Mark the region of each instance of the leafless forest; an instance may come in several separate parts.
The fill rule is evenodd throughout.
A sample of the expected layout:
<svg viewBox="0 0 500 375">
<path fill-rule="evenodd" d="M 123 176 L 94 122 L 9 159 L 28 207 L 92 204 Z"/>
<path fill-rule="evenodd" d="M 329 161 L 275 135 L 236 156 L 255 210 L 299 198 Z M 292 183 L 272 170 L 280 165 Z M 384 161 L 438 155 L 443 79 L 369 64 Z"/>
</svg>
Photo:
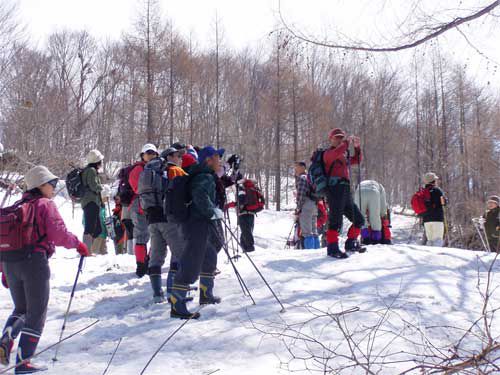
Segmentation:
<svg viewBox="0 0 500 375">
<path fill-rule="evenodd" d="M 473 233 L 470 218 L 482 212 L 486 195 L 498 192 L 500 177 L 500 96 L 495 86 L 479 86 L 466 72 L 465 65 L 450 58 L 435 39 L 427 43 L 425 53 L 415 53 L 411 66 L 391 67 L 367 55 L 300 42 L 285 30 L 272 32 L 262 48 L 233 51 L 225 46 L 223 20 L 213 18 L 213 35 L 204 36 L 212 41 L 212 48 L 201 48 L 193 37 L 178 33 L 170 19 L 160 17 L 157 1 L 146 0 L 129 29 L 118 42 L 95 41 L 86 31 L 60 31 L 51 35 L 44 46 L 36 48 L 30 44 L 14 7 L 0 3 L 0 138 L 13 159 L 20 161 L 20 172 L 30 163 L 43 163 L 61 174 L 68 173 L 70 163 L 76 163 L 92 148 L 99 148 L 106 157 L 108 174 L 112 174 L 116 162 L 131 162 L 144 142 L 151 141 L 162 147 L 178 140 L 197 145 L 212 144 L 243 155 L 245 172 L 258 178 L 271 203 L 278 209 L 285 200 L 284 185 L 293 160 L 307 160 L 315 148 L 325 144 L 328 130 L 338 126 L 360 136 L 365 157 L 360 171 L 354 170 L 354 183 L 360 176 L 378 180 L 386 186 L 392 206 L 407 205 L 424 171 L 431 170 L 442 176 L 442 184 L 449 197 L 450 245 L 469 246 Z"/>
</svg>

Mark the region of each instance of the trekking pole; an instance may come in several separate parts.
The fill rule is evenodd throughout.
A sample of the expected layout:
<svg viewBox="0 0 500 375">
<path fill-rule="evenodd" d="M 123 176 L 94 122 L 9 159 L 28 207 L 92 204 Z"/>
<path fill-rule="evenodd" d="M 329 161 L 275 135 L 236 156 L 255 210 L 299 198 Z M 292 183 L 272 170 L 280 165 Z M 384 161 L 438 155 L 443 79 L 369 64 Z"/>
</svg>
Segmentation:
<svg viewBox="0 0 500 375">
<path fill-rule="evenodd" d="M 239 256 L 238 255 L 236 252 L 233 240 L 231 237 L 231 245 L 233 252 L 233 260 L 237 260 Z M 229 212 L 230 211 L 226 210 L 224 212 L 224 220 L 226 220 L 230 223 L 228 224 L 231 225 L 230 217 Z M 229 237 L 228 236 L 227 230 L 225 227 L 225 238 Z"/>
<path fill-rule="evenodd" d="M 285 245 L 284 250 L 289 249 L 290 249 L 290 244 L 289 246 L 290 240 L 290 239 L 292 235 L 295 225 L 295 223 L 293 223 L 289 233 L 287 237 L 287 239 Z"/>
<path fill-rule="evenodd" d="M 268 288 L 269 289 L 276 300 L 280 305 L 282 309 L 281 309 L 280 313 L 282 313 L 286 311 L 285 307 L 277 296 L 276 294 L 267 281 L 264 277 L 259 269 L 248 254 L 247 252 L 243 252 L 252 265 Z M 228 228 L 229 233 L 234 237 L 237 244 L 241 247 L 241 243 L 239 241 L 235 236 L 235 234 L 230 230 L 232 229 Z M 227 226 L 226 222 L 223 224 Z"/>
<path fill-rule="evenodd" d="M 192 317 L 196 315 L 195 314 L 200 312 L 206 305 L 201 305 L 191 316 L 190 318 L 186 319 L 178 328 L 174 330 L 153 354 L 148 361 L 140 373 L 140 375 L 143 375 L 147 369 L 154 359 L 158 354 L 171 339 L 189 322 L 193 319 Z"/>
<path fill-rule="evenodd" d="M 215 233 L 220 243 L 221 241 L 224 251 L 226 254 L 230 263 L 231 263 L 233 270 L 237 278 L 243 293 L 245 296 L 249 296 L 251 298 L 253 305 L 257 305 L 247 286 L 238 270 L 235 265 L 234 262 L 229 253 L 228 243 L 221 238 L 221 235 L 218 228 L 216 223 L 212 223 L 213 228 L 212 229 Z"/>
<path fill-rule="evenodd" d="M 484 228 L 484 219 L 482 218 L 473 218 L 472 220 L 475 228 L 482 244 L 486 252 L 490 252 L 491 250 Z"/>
<path fill-rule="evenodd" d="M 104 371 L 102 375 L 105 375 L 110 367 L 113 360 L 116 354 L 121 343 L 123 338 L 120 338 L 116 347 L 107 365 L 107 366 Z"/>
<path fill-rule="evenodd" d="M 76 332 L 60 340 L 37 352 L 33 355 L 16 364 L 4 369 L 0 370 L 0 374 L 4 374 L 8 372 L 13 369 L 15 369 L 29 362 L 33 359 L 55 347 L 58 347 L 62 343 L 85 331 L 98 323 L 101 320 L 97 320 Z"/>
<path fill-rule="evenodd" d="M 63 323 L 60 334 L 59 339 L 60 341 L 62 338 L 65 330 L 68 317 L 72 302 L 76 288 L 78 282 L 79 276 L 82 271 L 83 264 L 84 260 L 84 256 L 81 256 L 80 259 L 77 272 L 74 283 L 72 289 L 69 302 L 64 317 Z M 52 361 L 55 362 L 59 359 L 57 359 L 59 349 L 59 345 L 56 349 L 56 351 Z"/>
<path fill-rule="evenodd" d="M 487 250 L 488 252 L 487 247 L 480 229 L 478 221 L 480 219 L 476 218 L 473 218 L 472 220 L 474 228 L 481 242 L 483 248 L 484 248 L 486 252 Z"/>
</svg>

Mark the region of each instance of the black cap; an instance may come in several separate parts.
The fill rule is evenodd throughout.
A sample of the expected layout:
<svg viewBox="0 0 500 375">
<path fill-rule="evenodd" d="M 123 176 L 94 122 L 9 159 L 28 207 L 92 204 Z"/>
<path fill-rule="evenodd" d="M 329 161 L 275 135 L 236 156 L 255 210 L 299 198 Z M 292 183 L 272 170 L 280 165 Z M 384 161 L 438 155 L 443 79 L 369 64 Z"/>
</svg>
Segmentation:
<svg viewBox="0 0 500 375">
<path fill-rule="evenodd" d="M 297 161 L 296 160 L 295 165 L 301 166 L 305 168 L 307 168 L 307 166 L 306 162 L 302 161 Z"/>
<path fill-rule="evenodd" d="M 173 144 L 172 143 L 171 148 L 175 148 L 177 150 L 181 150 L 186 149 L 186 145 L 182 143 L 178 142 L 177 142 Z"/>
<path fill-rule="evenodd" d="M 160 157 L 164 159 L 166 159 L 166 158 L 174 153 L 179 152 L 179 150 L 173 147 L 169 147 L 161 153 Z"/>
</svg>

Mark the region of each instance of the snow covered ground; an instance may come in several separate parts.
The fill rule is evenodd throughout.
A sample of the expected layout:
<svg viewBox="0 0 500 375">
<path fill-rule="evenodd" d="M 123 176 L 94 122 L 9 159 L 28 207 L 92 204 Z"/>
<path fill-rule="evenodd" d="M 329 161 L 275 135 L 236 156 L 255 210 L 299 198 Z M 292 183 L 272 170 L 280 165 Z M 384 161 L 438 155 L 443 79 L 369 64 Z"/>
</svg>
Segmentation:
<svg viewBox="0 0 500 375">
<path fill-rule="evenodd" d="M 423 335 L 437 345 L 448 345 L 463 334 L 447 327 L 460 327 L 466 329 L 480 316 L 483 305 L 478 288 L 478 279 L 482 284 L 494 255 L 455 249 L 424 247 L 406 243 L 414 223 L 411 217 L 394 215 L 393 222 L 396 244 L 392 246 L 370 246 L 367 253 L 354 255 L 345 261 L 325 257 L 326 250 L 284 250 L 284 244 L 291 227 L 291 213 L 266 211 L 258 215 L 256 223 L 256 251 L 251 256 L 287 308 L 281 315 L 279 306 L 246 258 L 241 258 L 236 264 L 257 303 L 254 307 L 243 294 L 223 252 L 219 257 L 219 269 L 223 272 L 216 278 L 216 291 L 223 299 L 223 304 L 202 308 L 200 321 L 189 321 L 162 350 L 145 373 L 150 374 L 284 374 L 287 362 L 295 370 L 315 367 L 313 362 L 291 361 L 287 346 L 296 354 L 304 353 L 305 346 L 302 341 L 281 339 L 260 332 L 276 332 L 287 327 L 313 336 L 328 347 L 340 346 L 339 351 L 348 352 L 348 346 L 341 331 L 329 317 L 311 320 L 311 307 L 334 312 L 356 308 L 361 310 L 343 316 L 342 321 L 354 335 L 363 335 L 363 329 L 382 320 L 380 332 L 372 335 L 373 352 L 422 352 L 416 343 L 422 341 Z M 182 322 L 169 318 L 169 304 L 153 305 L 149 278 L 136 279 L 135 274 L 135 259 L 130 255 L 89 257 L 85 262 L 66 330 L 67 335 L 98 319 L 98 325 L 64 343 L 60 348 L 58 362 L 51 364 L 53 351 L 43 354 L 39 360 L 49 363 L 49 374 L 102 374 L 119 339 L 124 338 L 108 374 L 138 374 L 156 349 Z M 51 296 L 47 322 L 40 349 L 57 341 L 78 264 L 76 250 L 59 249 L 52 260 Z M 58 197 L 57 202 L 69 228 L 81 235 L 81 210 L 77 209 L 73 218 L 71 204 Z M 2 288 L 0 292 L 0 321 L 4 321 L 13 308 L 8 291 Z M 395 363 L 384 367 L 383 374 L 397 373 L 411 367 L 411 363 Z M 344 357 L 333 357 L 328 362 L 333 368 L 351 363 Z M 345 369 L 348 374 L 366 373 L 360 367 Z M 492 306 L 500 307 L 500 296 L 492 295 Z M 310 342 L 308 348 L 318 354 L 323 349 Z M 386 332 L 389 327 L 395 332 L 402 332 L 397 339 Z M 500 268 L 495 265 L 493 272 L 494 287 Z M 409 357 L 398 353 L 392 360 Z M 385 345 L 393 339 L 390 350 Z M 119 266 L 106 271 L 113 263 Z"/>
</svg>

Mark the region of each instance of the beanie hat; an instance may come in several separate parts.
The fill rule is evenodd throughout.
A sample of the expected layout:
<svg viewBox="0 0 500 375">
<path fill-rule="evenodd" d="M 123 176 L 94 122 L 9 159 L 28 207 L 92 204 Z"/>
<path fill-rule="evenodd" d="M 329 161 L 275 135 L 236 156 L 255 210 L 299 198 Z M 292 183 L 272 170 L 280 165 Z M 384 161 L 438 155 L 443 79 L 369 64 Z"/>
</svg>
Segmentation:
<svg viewBox="0 0 500 375">
<path fill-rule="evenodd" d="M 496 203 L 497 206 L 500 206 L 500 197 L 495 195 L 493 195 L 488 198 L 488 202 L 492 202 Z"/>
<path fill-rule="evenodd" d="M 193 147 L 195 146 L 190 145 L 188 146 L 187 147 L 187 153 L 191 154 L 192 155 L 197 159 L 198 159 L 198 154 L 195 148 Z"/>
<path fill-rule="evenodd" d="M 28 191 L 39 187 L 51 181 L 59 179 L 53 174 L 49 171 L 47 167 L 40 165 L 29 170 L 24 177 Z"/>
<path fill-rule="evenodd" d="M 95 164 L 101 162 L 104 158 L 104 157 L 100 151 L 96 149 L 94 149 L 90 151 L 87 156 L 87 163 L 90 164 Z"/>
<path fill-rule="evenodd" d="M 433 183 L 440 178 L 436 175 L 436 174 L 432 172 L 427 172 L 423 177 L 423 181 L 425 185 Z"/>
<path fill-rule="evenodd" d="M 192 155 L 188 153 L 187 153 L 183 155 L 182 160 L 182 168 L 184 169 L 189 167 L 192 165 L 197 163 L 197 159 Z"/>
<path fill-rule="evenodd" d="M 158 153 L 157 147 L 154 144 L 148 143 L 142 147 L 141 154 L 145 154 L 148 151 L 152 151 L 156 153 Z"/>
<path fill-rule="evenodd" d="M 334 128 L 329 134 L 329 139 L 336 138 L 336 137 L 340 137 L 344 138 L 345 137 L 345 133 L 342 129 L 338 128 Z"/>
</svg>

